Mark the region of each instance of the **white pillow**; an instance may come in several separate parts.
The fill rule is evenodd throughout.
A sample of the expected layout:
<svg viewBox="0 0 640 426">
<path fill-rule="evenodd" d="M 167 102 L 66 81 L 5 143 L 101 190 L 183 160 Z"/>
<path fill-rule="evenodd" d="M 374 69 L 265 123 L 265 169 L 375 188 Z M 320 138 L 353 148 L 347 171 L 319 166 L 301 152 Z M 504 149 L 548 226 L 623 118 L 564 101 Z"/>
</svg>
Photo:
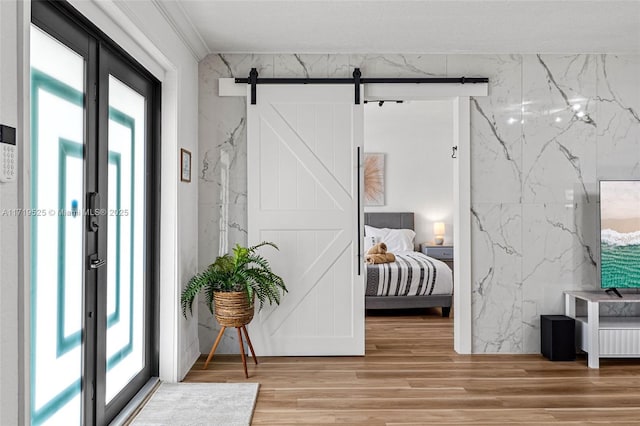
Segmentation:
<svg viewBox="0 0 640 426">
<path fill-rule="evenodd" d="M 375 245 L 380 242 L 378 237 L 371 235 L 366 235 L 364 238 L 364 252 L 367 253 L 369 249 L 370 249 Z"/>
<path fill-rule="evenodd" d="M 375 228 L 367 225 L 365 225 L 365 246 L 366 247 L 367 239 L 371 237 L 375 237 L 378 243 L 383 241 L 387 246 L 387 251 L 392 253 L 399 252 L 414 251 L 414 245 L 415 231 L 408 229 Z"/>
</svg>

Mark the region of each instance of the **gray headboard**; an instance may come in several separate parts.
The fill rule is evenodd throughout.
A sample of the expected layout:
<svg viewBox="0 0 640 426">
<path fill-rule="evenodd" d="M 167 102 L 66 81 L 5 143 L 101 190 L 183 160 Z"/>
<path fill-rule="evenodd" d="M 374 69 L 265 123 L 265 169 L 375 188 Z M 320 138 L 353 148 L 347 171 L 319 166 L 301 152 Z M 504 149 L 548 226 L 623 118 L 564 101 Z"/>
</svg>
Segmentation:
<svg viewBox="0 0 640 426">
<path fill-rule="evenodd" d="M 372 226 L 378 228 L 405 229 L 409 229 L 414 230 L 414 213 L 410 212 L 389 213 L 385 212 L 368 213 L 364 212 L 365 220 L 365 225 Z"/>
</svg>

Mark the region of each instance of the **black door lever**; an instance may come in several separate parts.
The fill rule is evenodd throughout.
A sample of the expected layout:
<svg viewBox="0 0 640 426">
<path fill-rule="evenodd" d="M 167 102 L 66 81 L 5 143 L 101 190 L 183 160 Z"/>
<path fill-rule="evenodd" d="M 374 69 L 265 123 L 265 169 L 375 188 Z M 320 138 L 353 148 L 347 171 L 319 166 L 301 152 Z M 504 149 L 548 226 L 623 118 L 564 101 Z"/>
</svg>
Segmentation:
<svg viewBox="0 0 640 426">
<path fill-rule="evenodd" d="M 88 215 L 88 232 L 97 232 L 99 227 L 99 217 L 100 201 L 100 197 L 99 193 L 95 192 L 90 192 L 87 197 Z"/>
</svg>

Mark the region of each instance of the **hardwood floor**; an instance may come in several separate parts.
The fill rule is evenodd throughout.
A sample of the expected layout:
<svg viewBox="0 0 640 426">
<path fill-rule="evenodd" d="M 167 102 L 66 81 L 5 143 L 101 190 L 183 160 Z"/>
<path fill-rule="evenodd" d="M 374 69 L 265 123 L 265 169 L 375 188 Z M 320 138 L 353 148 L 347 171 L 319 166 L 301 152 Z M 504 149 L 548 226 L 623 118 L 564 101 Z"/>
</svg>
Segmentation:
<svg viewBox="0 0 640 426">
<path fill-rule="evenodd" d="M 259 357 L 259 365 L 249 364 L 249 379 L 245 379 L 239 355 L 215 355 L 207 370 L 202 370 L 206 356 L 202 356 L 185 378 L 185 382 L 259 382 L 261 385 L 252 424 L 364 424 L 368 425 L 475 424 L 576 424 L 599 423 L 640 424 L 640 360 L 602 360 L 600 370 L 588 369 L 584 356 L 573 362 L 551 362 L 538 355 L 458 355 L 453 350 L 453 320 L 441 318 L 435 310 L 426 315 L 396 316 L 368 316 L 366 323 L 366 357 Z"/>
</svg>

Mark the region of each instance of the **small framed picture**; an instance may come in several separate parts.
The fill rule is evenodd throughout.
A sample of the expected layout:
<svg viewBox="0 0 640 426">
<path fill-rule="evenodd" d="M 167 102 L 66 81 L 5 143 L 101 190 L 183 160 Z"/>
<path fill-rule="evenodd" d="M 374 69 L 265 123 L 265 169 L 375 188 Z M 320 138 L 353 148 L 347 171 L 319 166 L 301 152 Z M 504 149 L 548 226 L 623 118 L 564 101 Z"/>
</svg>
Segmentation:
<svg viewBox="0 0 640 426">
<path fill-rule="evenodd" d="M 191 182 L 191 152 L 185 149 L 181 149 L 181 163 L 180 167 L 181 171 L 181 181 L 186 182 Z"/>
</svg>

